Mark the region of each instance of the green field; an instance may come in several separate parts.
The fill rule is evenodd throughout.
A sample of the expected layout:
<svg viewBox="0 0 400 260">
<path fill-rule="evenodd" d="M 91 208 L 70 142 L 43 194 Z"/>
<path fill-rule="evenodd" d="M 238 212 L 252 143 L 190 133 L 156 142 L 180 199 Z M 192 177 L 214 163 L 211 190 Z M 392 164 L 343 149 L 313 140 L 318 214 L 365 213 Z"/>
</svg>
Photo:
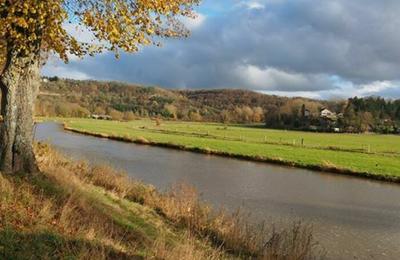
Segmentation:
<svg viewBox="0 0 400 260">
<path fill-rule="evenodd" d="M 372 175 L 400 178 L 400 136 L 367 134 L 334 134 L 276 130 L 264 129 L 259 126 L 228 125 L 209 123 L 177 122 L 163 121 L 157 126 L 156 121 L 146 120 L 138 120 L 129 122 L 103 121 L 87 119 L 64 119 L 67 126 L 75 130 L 134 140 L 139 139 L 144 139 L 156 144 L 173 144 L 182 146 L 186 148 L 213 151 L 235 156 L 260 158 L 294 165 L 306 168 L 312 168 L 319 167 L 329 169 L 347 170 L 360 173 L 368 173 Z"/>
</svg>

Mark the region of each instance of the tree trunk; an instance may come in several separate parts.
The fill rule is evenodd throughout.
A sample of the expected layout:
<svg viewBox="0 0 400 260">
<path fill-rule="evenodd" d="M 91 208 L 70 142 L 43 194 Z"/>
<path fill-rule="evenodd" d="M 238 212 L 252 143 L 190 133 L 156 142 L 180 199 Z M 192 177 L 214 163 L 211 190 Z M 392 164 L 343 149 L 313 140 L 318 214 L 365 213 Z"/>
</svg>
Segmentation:
<svg viewBox="0 0 400 260">
<path fill-rule="evenodd" d="M 31 55 L 23 56 L 16 54 L 10 53 L 7 58 L 7 62 L 3 73 L 0 77 L 0 85 L 2 93 L 2 98 L 1 111 L 3 118 L 3 122 L 0 131 L 0 171 L 8 173 L 23 172 L 34 172 L 38 170 L 33 148 L 33 123 L 34 104 L 36 97 L 40 82 L 40 60 L 39 55 Z"/>
</svg>

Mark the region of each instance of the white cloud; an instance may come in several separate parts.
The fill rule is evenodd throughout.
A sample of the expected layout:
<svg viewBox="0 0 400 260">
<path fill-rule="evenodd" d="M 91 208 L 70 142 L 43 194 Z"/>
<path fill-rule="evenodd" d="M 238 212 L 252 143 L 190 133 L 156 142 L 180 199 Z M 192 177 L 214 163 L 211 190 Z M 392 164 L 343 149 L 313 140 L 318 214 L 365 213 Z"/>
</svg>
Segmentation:
<svg viewBox="0 0 400 260">
<path fill-rule="evenodd" d="M 249 9 L 264 9 L 265 7 L 264 5 L 259 2 L 255 1 L 252 1 L 247 4 L 247 5 Z"/>
<path fill-rule="evenodd" d="M 387 98 L 398 98 L 400 95 L 400 82 L 394 81 L 376 81 L 371 83 L 356 85 L 353 83 L 348 81 L 344 81 L 339 83 L 336 89 L 331 90 L 313 91 L 299 91 L 295 92 L 291 91 L 282 91 L 278 90 L 268 91 L 260 91 L 261 93 L 273 95 L 293 97 L 304 97 L 318 99 L 340 99 L 357 96 L 360 97 L 377 96 L 381 96 Z"/>
<path fill-rule="evenodd" d="M 196 13 L 195 16 L 196 14 L 195 18 L 189 18 L 185 17 L 183 20 L 183 22 L 188 29 L 190 30 L 194 30 L 202 26 L 206 20 L 206 16 L 204 14 L 200 13 Z"/>
<path fill-rule="evenodd" d="M 261 93 L 269 95 L 273 95 L 291 97 L 302 97 L 316 99 L 321 99 L 322 97 L 320 93 L 319 92 L 303 91 L 292 92 L 288 91 L 258 91 Z"/>
<path fill-rule="evenodd" d="M 67 32 L 69 34 L 75 38 L 80 42 L 91 43 L 98 41 L 96 39 L 96 38 L 93 33 L 84 26 L 80 26 L 79 24 L 71 23 L 64 23 L 63 27 Z"/>
<path fill-rule="evenodd" d="M 373 95 L 380 92 L 390 89 L 394 88 L 398 88 L 399 84 L 391 81 L 376 81 L 367 84 L 363 84 L 358 87 L 358 93 L 363 96 L 366 95 Z"/>
<path fill-rule="evenodd" d="M 293 74 L 278 70 L 274 68 L 261 69 L 257 67 L 252 65 L 246 66 L 239 66 L 236 72 L 243 80 L 260 89 L 275 89 L 283 84 L 288 85 L 293 85 L 293 87 L 300 85 L 304 85 L 307 80 L 303 75 L 299 74 Z"/>
<path fill-rule="evenodd" d="M 306 97 L 313 97 L 316 92 L 320 98 L 327 99 L 338 99 L 352 97 L 356 96 L 360 97 L 375 96 L 381 96 L 387 98 L 398 98 L 400 95 L 400 81 L 375 81 L 370 83 L 362 84 L 355 84 L 350 81 L 342 81 L 337 83 L 337 88 L 332 90 L 326 90 L 310 93 L 311 94 L 304 93 Z"/>
<path fill-rule="evenodd" d="M 91 77 L 87 74 L 78 70 L 69 67 L 64 65 L 63 63 L 58 61 L 59 62 L 51 62 L 47 63 L 45 67 L 42 70 L 42 75 L 47 76 L 57 76 L 62 78 L 66 78 L 80 80 L 84 80 L 91 79 Z"/>
<path fill-rule="evenodd" d="M 265 1 L 259 0 L 253 0 L 249 1 L 247 0 L 239 2 L 236 6 L 240 8 L 243 7 L 245 7 L 247 9 L 254 10 L 258 10 L 265 9 Z"/>
<path fill-rule="evenodd" d="M 245 66 L 239 66 L 235 71 L 236 75 L 241 78 L 245 85 L 249 85 L 256 89 L 265 90 L 293 91 L 294 92 L 307 91 L 311 89 L 325 89 L 327 88 L 332 89 L 333 85 L 328 76 L 324 75 L 310 75 L 292 72 L 288 72 L 271 67 L 263 69 L 253 65 L 247 65 Z"/>
</svg>

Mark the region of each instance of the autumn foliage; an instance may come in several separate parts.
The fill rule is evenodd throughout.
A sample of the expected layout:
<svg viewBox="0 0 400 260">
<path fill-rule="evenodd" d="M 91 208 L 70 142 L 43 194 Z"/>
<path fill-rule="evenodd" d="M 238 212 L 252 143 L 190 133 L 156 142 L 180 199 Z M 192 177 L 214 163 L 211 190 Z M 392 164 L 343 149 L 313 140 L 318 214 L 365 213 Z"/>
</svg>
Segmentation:
<svg viewBox="0 0 400 260">
<path fill-rule="evenodd" d="M 120 50 L 128 52 L 137 52 L 140 45 L 159 44 L 159 39 L 163 37 L 177 37 L 186 36 L 188 32 L 178 18 L 183 16 L 194 17 L 192 7 L 200 0 L 156 0 L 152 1 L 144 0 L 104 0 L 100 1 L 90 0 L 79 1 L 75 0 L 13 0 L 0 0 L 0 48 L 3 52 L 8 45 L 18 46 L 18 52 L 29 53 L 38 49 L 46 53 L 50 51 L 59 55 L 64 61 L 68 61 L 68 55 L 73 54 L 81 57 L 87 54 L 94 54 L 106 50 L 117 52 Z M 94 40 L 90 42 L 81 42 L 68 32 L 65 28 L 66 23 L 75 23 L 78 30 L 86 29 L 90 31 Z"/>
</svg>

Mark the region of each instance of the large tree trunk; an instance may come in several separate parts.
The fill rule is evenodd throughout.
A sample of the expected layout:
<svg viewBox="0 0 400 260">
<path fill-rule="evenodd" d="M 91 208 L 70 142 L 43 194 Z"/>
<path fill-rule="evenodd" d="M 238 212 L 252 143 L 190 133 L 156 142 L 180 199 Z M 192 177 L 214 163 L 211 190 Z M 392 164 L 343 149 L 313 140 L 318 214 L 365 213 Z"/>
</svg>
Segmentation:
<svg viewBox="0 0 400 260">
<path fill-rule="evenodd" d="M 34 104 L 36 97 L 40 82 L 40 60 L 39 55 L 33 55 L 22 56 L 17 54 L 9 53 L 4 71 L 0 77 L 0 84 L 2 95 L 1 111 L 3 118 L 2 125 L 0 131 L 0 171 L 8 173 L 21 172 L 34 172 L 38 170 L 33 149 L 33 123 Z"/>
</svg>

